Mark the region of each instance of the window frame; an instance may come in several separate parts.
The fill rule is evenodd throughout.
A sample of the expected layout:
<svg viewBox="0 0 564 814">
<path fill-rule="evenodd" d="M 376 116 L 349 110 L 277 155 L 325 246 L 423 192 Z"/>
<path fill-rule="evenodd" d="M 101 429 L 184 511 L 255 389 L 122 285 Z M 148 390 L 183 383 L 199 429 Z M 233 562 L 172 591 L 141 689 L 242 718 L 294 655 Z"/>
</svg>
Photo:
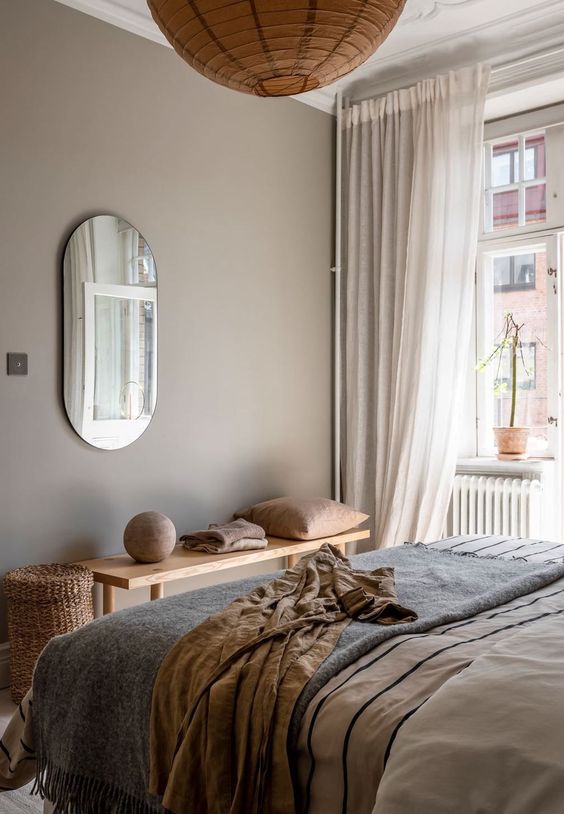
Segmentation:
<svg viewBox="0 0 564 814">
<path fill-rule="evenodd" d="M 516 229 L 522 230 L 535 226 L 545 228 L 548 221 L 548 204 L 546 204 L 545 218 L 543 221 L 527 222 L 526 215 L 526 195 L 528 189 L 545 185 L 545 201 L 548 201 L 547 190 L 547 135 L 545 127 L 535 131 L 517 134 L 511 138 L 504 137 L 486 141 L 484 145 L 484 180 L 482 202 L 482 233 L 497 236 Z M 493 154 L 496 146 L 512 140 L 517 141 L 519 160 L 518 180 L 504 185 L 494 186 L 492 176 Z M 516 226 L 510 225 L 502 229 L 494 229 L 493 223 L 494 195 L 517 191 L 518 205 L 518 220 Z M 526 141 L 537 136 L 543 136 L 545 151 L 545 176 L 532 179 L 525 179 L 525 165 Z M 510 177 L 514 177 L 514 163 L 513 158 L 510 162 L 511 168 Z M 512 156 L 515 151 L 509 151 Z M 535 156 L 535 165 L 538 160 Z"/>
<path fill-rule="evenodd" d="M 480 231 L 479 242 L 496 242 L 501 238 L 560 231 L 564 228 L 564 104 L 488 122 L 484 126 L 484 154 L 482 177 L 482 196 L 480 206 Z M 516 140 L 521 136 L 525 140 L 543 133 L 545 138 L 546 222 L 533 222 L 491 231 L 486 230 L 486 189 L 489 183 L 490 191 L 500 191 L 508 187 L 499 187 L 491 188 L 491 153 L 492 145 Z M 523 183 L 534 187 L 542 179 L 532 179 Z M 493 206 L 489 210 L 493 218 Z M 509 185 L 510 190 L 517 185 Z"/>
<path fill-rule="evenodd" d="M 476 280 L 476 360 L 486 358 L 495 338 L 491 331 L 493 298 L 493 261 L 495 257 L 547 251 L 547 273 L 549 280 L 547 287 L 547 345 L 555 351 L 548 356 L 547 416 L 559 417 L 560 391 L 561 345 L 558 341 L 560 334 L 560 299 L 556 282 L 560 267 L 561 247 L 564 243 L 564 234 L 546 232 L 542 235 L 508 236 L 499 237 L 496 241 L 481 242 L 478 246 Z M 485 370 L 476 373 L 476 441 L 478 457 L 494 457 L 495 451 L 493 430 L 494 424 L 494 415 L 492 394 L 495 374 L 491 366 Z M 560 439 L 558 424 L 548 424 L 547 434 L 548 442 L 547 448 L 537 457 L 554 458 L 559 455 Z M 556 270 L 556 275 L 548 273 Z"/>
<path fill-rule="evenodd" d="M 547 258 L 549 267 L 556 269 L 557 275 L 550 278 L 548 287 L 557 295 L 549 297 L 549 328 L 554 334 L 554 352 L 549 354 L 548 371 L 552 402 L 548 415 L 557 418 L 557 424 L 551 424 L 549 448 L 537 464 L 549 475 L 546 486 L 554 497 L 554 534 L 564 534 L 564 474 L 561 470 L 564 466 L 564 413 L 561 409 L 564 378 L 564 333 L 563 329 L 564 289 L 560 284 L 560 276 L 564 271 L 564 102 L 550 106 L 489 120 L 484 125 L 483 142 L 509 141 L 518 134 L 526 135 L 545 130 L 546 190 L 546 223 L 531 223 L 521 228 L 510 228 L 489 232 L 484 231 L 484 198 L 480 202 L 480 219 L 475 294 L 473 304 L 473 327 L 470 362 L 467 367 L 466 398 L 463 410 L 459 454 L 459 461 L 471 462 L 482 471 L 483 465 L 496 472 L 521 472 L 526 463 L 496 460 L 493 449 L 486 450 L 483 441 L 485 429 L 480 405 L 483 401 L 484 376 L 475 371 L 475 363 L 480 356 L 480 323 L 483 318 L 479 293 L 481 285 L 479 267 L 482 253 L 523 239 L 531 243 L 547 238 L 551 239 L 553 256 Z M 483 180 L 486 175 L 484 161 Z"/>
<path fill-rule="evenodd" d="M 86 440 L 101 438 L 116 438 L 123 437 L 123 433 L 134 432 L 141 422 L 149 424 L 152 416 L 144 413 L 135 419 L 99 419 L 94 417 L 96 358 L 96 329 L 95 298 L 99 296 L 130 300 L 147 301 L 152 303 L 153 311 L 153 326 L 155 347 L 157 340 L 157 286 L 140 286 L 124 284 L 114 284 L 83 282 L 84 345 L 84 359 L 83 386 L 84 394 L 83 409 L 80 433 Z M 152 367 L 151 374 L 154 394 L 154 384 L 157 380 L 157 355 L 153 353 L 150 363 Z"/>
</svg>

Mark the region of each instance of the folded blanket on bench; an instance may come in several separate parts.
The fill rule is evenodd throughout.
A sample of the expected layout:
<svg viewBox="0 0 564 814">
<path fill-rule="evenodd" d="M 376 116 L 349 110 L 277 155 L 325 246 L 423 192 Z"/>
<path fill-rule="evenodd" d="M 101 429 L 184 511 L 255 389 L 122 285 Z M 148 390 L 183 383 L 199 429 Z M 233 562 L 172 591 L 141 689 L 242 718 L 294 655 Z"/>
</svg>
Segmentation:
<svg viewBox="0 0 564 814">
<path fill-rule="evenodd" d="M 264 528 L 241 518 L 222 525 L 213 523 L 209 525 L 209 530 L 195 531 L 184 534 L 180 538 L 186 549 L 218 554 L 241 550 L 265 549 L 267 544 Z"/>
<path fill-rule="evenodd" d="M 323 660 L 332 652 L 340 635 L 353 619 L 388 625 L 414 621 L 417 613 L 402 607 L 396 598 L 393 568 L 356 572 L 337 548 L 327 544 L 271 582 L 239 598 L 183 637 L 165 657 L 155 683 L 151 716 L 151 793 L 163 795 L 163 806 L 174 814 L 220 812 L 227 814 L 294 814 L 292 779 L 286 751 L 287 734 L 293 707 L 303 688 Z"/>
</svg>

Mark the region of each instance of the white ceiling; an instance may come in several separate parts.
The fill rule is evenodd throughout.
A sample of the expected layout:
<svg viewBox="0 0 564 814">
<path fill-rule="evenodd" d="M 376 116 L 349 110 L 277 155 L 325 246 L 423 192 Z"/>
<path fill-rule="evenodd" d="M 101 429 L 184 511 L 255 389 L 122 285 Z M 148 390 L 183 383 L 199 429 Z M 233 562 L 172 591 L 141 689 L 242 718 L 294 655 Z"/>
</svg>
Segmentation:
<svg viewBox="0 0 564 814">
<path fill-rule="evenodd" d="M 531 104 L 530 86 L 535 86 L 534 101 L 536 106 L 564 100 L 564 0 L 407 0 L 406 7 L 399 22 L 386 41 L 370 59 L 351 74 L 329 87 L 296 97 L 301 101 L 332 112 L 337 89 L 355 99 L 403 86 L 441 71 L 482 60 L 490 62 L 494 67 L 517 63 L 517 67 L 494 71 L 489 115 L 507 115 Z M 152 19 L 145 0 L 57 0 L 60 2 L 162 44 L 168 44 Z M 529 58 L 542 53 L 542 58 Z"/>
</svg>

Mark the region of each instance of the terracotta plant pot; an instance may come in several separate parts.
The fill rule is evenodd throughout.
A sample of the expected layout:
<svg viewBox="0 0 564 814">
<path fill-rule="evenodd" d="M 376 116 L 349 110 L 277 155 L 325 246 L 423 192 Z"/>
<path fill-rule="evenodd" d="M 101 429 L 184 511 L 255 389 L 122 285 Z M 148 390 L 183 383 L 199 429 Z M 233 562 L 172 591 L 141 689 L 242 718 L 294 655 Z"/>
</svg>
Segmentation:
<svg viewBox="0 0 564 814">
<path fill-rule="evenodd" d="M 501 460 L 515 460 L 527 458 L 527 449 L 529 434 L 529 428 L 519 427 L 496 427 L 494 431 L 497 449 L 497 457 Z"/>
</svg>

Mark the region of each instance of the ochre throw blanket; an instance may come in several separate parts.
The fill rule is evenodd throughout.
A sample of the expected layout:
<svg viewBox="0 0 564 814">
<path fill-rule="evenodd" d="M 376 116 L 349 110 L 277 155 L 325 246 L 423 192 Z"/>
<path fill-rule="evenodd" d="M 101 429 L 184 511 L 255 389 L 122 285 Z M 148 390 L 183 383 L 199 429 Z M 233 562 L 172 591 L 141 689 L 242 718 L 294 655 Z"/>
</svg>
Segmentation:
<svg viewBox="0 0 564 814">
<path fill-rule="evenodd" d="M 163 660 L 154 686 L 151 715 L 150 792 L 162 795 L 164 808 L 178 814 L 294 814 L 291 774 L 286 748 L 287 734 L 294 704 L 321 662 L 330 654 L 343 630 L 353 619 L 387 625 L 416 620 L 416 613 L 401 606 L 396 599 L 393 568 L 380 568 L 371 572 L 355 571 L 339 550 L 327 544 L 276 579 L 239 598 L 181 638 Z"/>
</svg>

